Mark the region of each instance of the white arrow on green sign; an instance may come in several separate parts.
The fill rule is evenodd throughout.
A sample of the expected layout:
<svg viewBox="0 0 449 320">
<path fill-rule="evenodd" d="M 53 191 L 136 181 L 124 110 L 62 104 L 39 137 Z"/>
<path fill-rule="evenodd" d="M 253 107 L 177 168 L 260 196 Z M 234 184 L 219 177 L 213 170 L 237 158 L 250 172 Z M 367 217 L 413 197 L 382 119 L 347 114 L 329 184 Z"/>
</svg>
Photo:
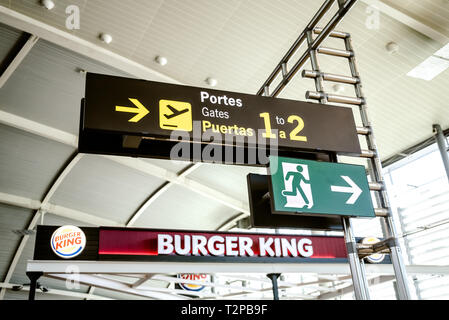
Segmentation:
<svg viewBox="0 0 449 320">
<path fill-rule="evenodd" d="M 314 215 L 335 215 L 359 217 L 375 217 L 374 210 L 364 166 L 297 159 L 270 156 L 270 165 L 272 208 L 274 213 L 298 213 Z"/>
</svg>

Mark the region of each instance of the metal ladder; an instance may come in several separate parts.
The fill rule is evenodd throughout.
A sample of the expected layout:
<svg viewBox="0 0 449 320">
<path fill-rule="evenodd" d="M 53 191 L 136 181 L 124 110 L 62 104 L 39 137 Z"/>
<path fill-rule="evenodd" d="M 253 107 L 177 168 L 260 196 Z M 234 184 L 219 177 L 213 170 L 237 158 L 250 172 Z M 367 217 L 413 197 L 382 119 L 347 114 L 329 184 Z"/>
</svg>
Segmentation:
<svg viewBox="0 0 449 320">
<path fill-rule="evenodd" d="M 370 190 L 375 191 L 378 206 L 375 210 L 376 217 L 380 217 L 385 240 L 374 245 L 361 247 L 356 244 L 350 219 L 346 217 L 342 218 L 350 268 L 352 277 L 355 296 L 357 300 L 365 300 L 370 298 L 365 272 L 363 257 L 378 252 L 389 252 L 391 259 L 396 279 L 396 287 L 398 298 L 402 300 L 407 300 L 411 298 L 405 269 L 400 247 L 396 236 L 396 232 L 382 174 L 382 169 L 371 124 L 368 118 L 366 102 L 362 92 L 362 87 L 359 74 L 357 70 L 350 34 L 333 30 L 338 23 L 354 4 L 356 0 L 326 0 L 287 53 L 258 92 L 261 95 L 275 97 L 280 93 L 305 63 L 310 58 L 312 70 L 302 70 L 302 76 L 306 78 L 312 78 L 315 82 L 316 91 L 306 91 L 306 99 L 314 99 L 322 103 L 332 102 L 341 104 L 358 105 L 363 126 L 357 128 L 357 134 L 365 137 L 368 149 L 362 151 L 359 156 L 368 160 L 368 174 L 370 178 Z M 351 76 L 324 73 L 319 68 L 317 57 L 318 53 L 347 59 L 350 67 Z M 354 85 L 356 97 L 343 96 L 324 92 L 323 81 L 329 81 Z M 345 45 L 345 50 L 322 47 L 321 44 L 327 37 L 331 37 L 343 40 Z M 338 5 L 337 12 L 322 29 L 315 26 L 330 9 L 335 1 Z M 289 71 L 287 65 L 305 40 L 308 47 Z M 277 76 L 281 76 L 281 81 L 270 94 L 270 86 L 274 86 Z M 335 154 L 332 160 L 336 162 L 337 158 Z"/>
<path fill-rule="evenodd" d="M 389 249 L 390 254 L 396 277 L 398 295 L 400 299 L 410 299 L 410 295 L 407 282 L 407 278 L 401 254 L 401 250 L 396 237 L 396 233 L 383 178 L 381 164 L 374 138 L 372 126 L 368 118 L 366 102 L 362 92 L 360 76 L 357 70 L 354 52 L 349 33 L 335 32 L 330 32 L 330 37 L 342 39 L 345 45 L 345 50 L 322 47 L 310 51 L 310 59 L 313 70 L 303 70 L 302 77 L 315 79 L 316 92 L 306 92 L 306 99 L 318 99 L 321 103 L 334 102 L 343 104 L 358 105 L 363 127 L 357 128 L 358 134 L 366 138 L 368 150 L 363 150 L 360 156 L 368 159 L 368 173 L 371 180 L 370 190 L 376 191 L 376 198 L 379 207 L 375 211 L 377 216 L 381 217 L 382 228 L 386 239 L 381 243 L 372 247 L 371 253 L 378 252 L 382 250 Z M 358 299 L 369 299 L 369 294 L 365 277 L 363 260 L 360 259 L 357 247 L 349 245 L 349 253 L 355 293 Z M 317 59 L 317 53 L 346 58 L 350 65 L 351 76 L 346 76 L 324 73 L 320 71 Z M 330 81 L 339 83 L 352 84 L 355 90 L 356 97 L 350 97 L 324 93 L 322 81 Z M 343 218 L 346 243 L 354 243 L 352 228 L 349 218 Z M 322 28 L 315 28 L 307 33 L 307 37 L 309 44 L 313 42 L 312 34 L 318 34 L 322 33 Z"/>
</svg>

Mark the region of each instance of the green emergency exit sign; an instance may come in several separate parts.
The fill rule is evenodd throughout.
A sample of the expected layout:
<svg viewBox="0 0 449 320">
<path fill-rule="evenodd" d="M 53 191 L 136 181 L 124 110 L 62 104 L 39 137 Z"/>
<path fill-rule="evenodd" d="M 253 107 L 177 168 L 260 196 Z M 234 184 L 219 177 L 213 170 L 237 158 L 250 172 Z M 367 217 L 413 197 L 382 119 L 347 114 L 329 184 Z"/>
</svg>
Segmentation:
<svg viewBox="0 0 449 320">
<path fill-rule="evenodd" d="M 271 156 L 270 161 L 271 190 L 272 208 L 274 213 L 283 213 L 321 215 L 336 215 L 358 217 L 375 217 L 372 201 L 364 166 L 306 160 Z"/>
</svg>

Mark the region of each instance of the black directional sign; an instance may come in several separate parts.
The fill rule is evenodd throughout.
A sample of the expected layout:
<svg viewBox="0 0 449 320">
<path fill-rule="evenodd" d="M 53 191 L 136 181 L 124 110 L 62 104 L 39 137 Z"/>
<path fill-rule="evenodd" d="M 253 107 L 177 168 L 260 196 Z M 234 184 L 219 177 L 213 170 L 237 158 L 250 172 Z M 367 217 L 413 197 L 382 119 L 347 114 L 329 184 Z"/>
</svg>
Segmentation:
<svg viewBox="0 0 449 320">
<path fill-rule="evenodd" d="M 332 216 L 307 216 L 283 214 L 273 214 L 271 207 L 271 203 L 273 200 L 268 196 L 269 190 L 270 177 L 268 175 L 248 174 L 247 179 L 249 202 L 251 215 L 250 216 L 251 226 L 258 228 L 293 228 L 316 230 L 343 231 L 342 221 L 340 217 Z"/>
<path fill-rule="evenodd" d="M 195 140 L 204 143 L 214 142 L 224 144 L 226 138 L 244 141 L 245 145 L 255 147 L 262 139 L 268 144 L 277 144 L 280 150 L 309 151 L 326 151 L 347 154 L 360 154 L 360 148 L 351 108 L 339 107 L 277 98 L 273 98 L 239 93 L 125 78 L 88 73 L 86 80 L 86 91 L 81 122 L 80 151 L 96 152 L 95 148 L 108 143 L 99 139 L 99 134 L 111 138 L 108 134 L 120 135 L 123 146 L 126 137 L 131 136 L 164 141 L 173 141 L 172 132 L 181 133 L 191 141 Z M 89 136 L 96 132 L 96 142 L 89 141 Z M 221 142 L 216 136 L 221 136 Z"/>
</svg>

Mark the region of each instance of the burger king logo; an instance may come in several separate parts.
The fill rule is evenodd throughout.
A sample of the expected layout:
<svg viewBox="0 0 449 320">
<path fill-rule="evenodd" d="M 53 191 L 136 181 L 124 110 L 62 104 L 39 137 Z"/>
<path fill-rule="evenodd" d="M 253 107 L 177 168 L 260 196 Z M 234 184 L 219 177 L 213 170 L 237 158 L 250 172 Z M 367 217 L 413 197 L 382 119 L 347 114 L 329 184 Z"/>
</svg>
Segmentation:
<svg viewBox="0 0 449 320">
<path fill-rule="evenodd" d="M 385 258 L 385 254 L 377 253 L 371 255 L 366 257 L 366 260 L 370 263 L 378 263 L 382 262 Z M 361 243 L 364 244 L 371 245 L 380 242 L 380 239 L 379 239 L 375 237 L 367 237 L 363 239 L 362 239 Z"/>
<path fill-rule="evenodd" d="M 178 274 L 178 278 L 186 280 L 201 281 L 201 282 L 206 281 L 208 281 L 208 277 L 209 278 L 207 274 Z M 205 287 L 204 285 L 194 284 L 183 283 L 179 283 L 180 287 L 185 290 L 190 291 L 200 291 L 204 289 Z"/>
<path fill-rule="evenodd" d="M 69 259 L 78 256 L 84 249 L 86 245 L 86 237 L 83 231 L 79 228 L 75 226 L 66 225 L 58 228 L 53 234 L 51 238 L 51 247 L 54 253 L 58 256 L 65 259 Z"/>
</svg>

